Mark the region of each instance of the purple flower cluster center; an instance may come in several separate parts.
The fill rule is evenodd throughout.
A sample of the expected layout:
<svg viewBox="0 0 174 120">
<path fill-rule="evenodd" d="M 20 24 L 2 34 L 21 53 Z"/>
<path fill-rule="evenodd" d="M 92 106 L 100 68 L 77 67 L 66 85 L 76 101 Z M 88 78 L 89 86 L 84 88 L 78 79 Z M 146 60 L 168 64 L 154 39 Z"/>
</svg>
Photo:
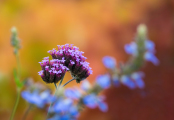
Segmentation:
<svg viewBox="0 0 174 120">
<path fill-rule="evenodd" d="M 64 45 L 58 45 L 58 50 L 55 49 L 47 51 L 49 52 L 52 57 L 52 61 L 51 59 L 49 63 L 49 58 L 47 57 L 42 60 L 42 62 L 39 62 L 42 68 L 42 71 L 39 72 L 39 74 L 44 81 L 48 83 L 57 83 L 63 77 L 66 72 L 66 71 L 70 71 L 73 78 L 75 78 L 78 83 L 82 80 L 88 77 L 92 72 L 91 68 L 89 67 L 89 63 L 85 61 L 86 59 L 87 58 L 82 55 L 84 52 L 78 50 L 80 49 L 75 46 L 67 44 Z"/>
</svg>

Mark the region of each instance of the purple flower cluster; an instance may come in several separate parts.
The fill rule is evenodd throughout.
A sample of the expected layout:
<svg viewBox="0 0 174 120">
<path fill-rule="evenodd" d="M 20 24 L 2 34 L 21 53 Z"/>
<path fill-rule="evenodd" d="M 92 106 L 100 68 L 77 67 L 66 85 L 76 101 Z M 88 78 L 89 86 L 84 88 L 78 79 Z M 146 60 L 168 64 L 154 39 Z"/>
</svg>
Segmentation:
<svg viewBox="0 0 174 120">
<path fill-rule="evenodd" d="M 82 80 L 86 78 L 91 74 L 92 74 L 92 71 L 90 67 L 89 68 L 89 63 L 84 60 L 86 60 L 86 56 L 85 58 L 82 54 L 85 52 L 79 51 L 79 48 L 75 46 L 67 44 L 63 45 L 58 45 L 58 50 L 52 49 L 54 50 L 50 50 L 48 51 L 54 60 L 55 59 L 62 60 L 63 58 L 64 62 L 63 65 L 67 67 L 70 71 L 73 78 L 76 78 L 77 83 L 78 83 Z"/>
<path fill-rule="evenodd" d="M 44 81 L 47 83 L 56 83 L 60 80 L 61 80 L 63 76 L 64 76 L 67 70 L 70 70 L 65 66 L 64 65 L 65 61 L 63 57 L 61 60 L 57 59 L 53 59 L 49 61 L 49 57 L 45 57 L 43 61 L 42 59 L 42 62 L 39 62 L 41 66 L 42 70 L 39 72 L 38 72 L 41 77 L 43 80 Z"/>
</svg>

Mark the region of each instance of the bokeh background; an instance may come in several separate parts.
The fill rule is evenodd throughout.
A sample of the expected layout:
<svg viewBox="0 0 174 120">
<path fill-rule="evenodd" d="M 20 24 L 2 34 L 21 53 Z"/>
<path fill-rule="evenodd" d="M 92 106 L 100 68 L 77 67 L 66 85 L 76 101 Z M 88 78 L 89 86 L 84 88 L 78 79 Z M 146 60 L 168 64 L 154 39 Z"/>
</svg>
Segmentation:
<svg viewBox="0 0 174 120">
<path fill-rule="evenodd" d="M 174 120 L 174 35 L 174 0 L 0 0 L 0 119 L 5 120 L 9 119 L 16 97 L 16 88 L 12 74 L 13 74 L 13 70 L 16 66 L 16 61 L 13 53 L 13 49 L 10 44 L 10 30 L 12 26 L 16 26 L 18 30 L 21 40 L 22 48 L 20 51 L 20 60 L 22 73 L 21 78 L 24 79 L 30 77 L 36 82 L 38 81 L 50 88 L 54 91 L 54 85 L 50 84 L 45 84 L 38 75 L 37 72 L 41 69 L 38 62 L 42 60 L 43 57 L 49 56 L 47 51 L 60 45 L 67 43 L 73 44 L 86 53 L 84 53 L 93 70 L 93 74 L 88 79 L 92 84 L 97 76 L 106 72 L 101 60 L 103 56 L 108 55 L 115 57 L 117 62 L 126 61 L 130 58 L 124 51 L 124 45 L 134 39 L 136 31 L 136 27 L 141 23 L 145 23 L 148 28 L 148 33 L 149 39 L 153 40 L 156 44 L 157 54 L 156 54 L 160 61 L 160 65 L 157 67 L 148 62 L 142 69 L 146 75 L 144 79 L 146 86 L 143 90 L 130 90 L 123 86 L 116 88 L 113 87 L 101 93 L 107 96 L 106 102 L 109 104 L 109 111 L 105 113 L 100 112 L 98 109 L 85 109 L 80 116 L 78 120 Z M 41 120 L 45 119 L 46 113 L 42 110 L 38 109 L 34 109 L 29 113 L 28 120 Z M 15 117 L 16 120 L 20 120 L 28 104 L 21 98 Z M 74 81 L 66 87 L 79 86 Z M 67 73 L 64 82 L 68 81 L 72 77 Z"/>
</svg>

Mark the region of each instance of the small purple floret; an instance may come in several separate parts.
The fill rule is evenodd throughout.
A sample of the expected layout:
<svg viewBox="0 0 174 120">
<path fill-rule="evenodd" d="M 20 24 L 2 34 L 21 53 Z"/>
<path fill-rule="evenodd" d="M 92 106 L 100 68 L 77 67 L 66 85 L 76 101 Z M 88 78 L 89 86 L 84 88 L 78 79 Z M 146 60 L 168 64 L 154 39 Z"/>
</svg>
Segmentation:
<svg viewBox="0 0 174 120">
<path fill-rule="evenodd" d="M 70 71 L 72 76 L 75 78 L 78 83 L 82 80 L 86 78 L 91 74 L 92 74 L 92 71 L 90 67 L 89 68 L 89 63 L 84 60 L 86 60 L 86 56 L 85 58 L 82 54 L 85 52 L 79 51 L 79 48 L 75 46 L 67 44 L 63 45 L 58 45 L 58 50 L 52 49 L 54 50 L 49 50 L 48 53 L 53 57 L 51 58 L 57 60 L 61 60 L 62 61 L 58 62 L 58 64 L 60 63 L 67 68 L 65 69 L 69 71 Z M 43 63 L 40 63 L 42 68 L 43 68 L 45 64 L 43 66 Z M 48 60 L 47 57 L 46 60 Z M 51 63 L 52 65 L 52 60 Z"/>
</svg>

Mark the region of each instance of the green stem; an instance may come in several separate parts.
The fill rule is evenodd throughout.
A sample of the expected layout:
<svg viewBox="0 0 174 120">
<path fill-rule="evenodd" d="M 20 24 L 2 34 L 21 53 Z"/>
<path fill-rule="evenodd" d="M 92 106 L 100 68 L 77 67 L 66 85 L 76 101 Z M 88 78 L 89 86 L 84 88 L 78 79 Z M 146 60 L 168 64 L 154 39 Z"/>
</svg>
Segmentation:
<svg viewBox="0 0 174 120">
<path fill-rule="evenodd" d="M 19 102 L 20 94 L 20 89 L 18 87 L 17 92 L 17 96 L 15 104 L 11 115 L 10 120 L 13 120 L 17 107 Z"/>
<path fill-rule="evenodd" d="M 61 85 L 64 78 L 64 75 L 63 77 L 60 81 L 58 87 L 57 86 L 55 82 L 54 84 L 56 88 L 56 92 L 55 90 L 54 96 L 54 98 L 58 90 Z M 46 119 L 47 118 L 48 120 L 50 110 L 52 105 L 53 105 L 53 102 L 52 102 L 49 107 L 47 115 Z"/>
<path fill-rule="evenodd" d="M 28 114 L 32 107 L 32 105 L 30 103 L 29 106 L 25 112 L 23 116 L 22 120 L 25 120 Z"/>
<path fill-rule="evenodd" d="M 19 57 L 19 53 L 18 52 L 14 55 L 16 56 L 17 66 L 17 71 L 18 77 L 20 80 L 20 64 Z"/>
<path fill-rule="evenodd" d="M 70 80 L 63 85 L 63 88 L 65 86 L 72 81 L 76 79 L 74 78 Z"/>
</svg>

